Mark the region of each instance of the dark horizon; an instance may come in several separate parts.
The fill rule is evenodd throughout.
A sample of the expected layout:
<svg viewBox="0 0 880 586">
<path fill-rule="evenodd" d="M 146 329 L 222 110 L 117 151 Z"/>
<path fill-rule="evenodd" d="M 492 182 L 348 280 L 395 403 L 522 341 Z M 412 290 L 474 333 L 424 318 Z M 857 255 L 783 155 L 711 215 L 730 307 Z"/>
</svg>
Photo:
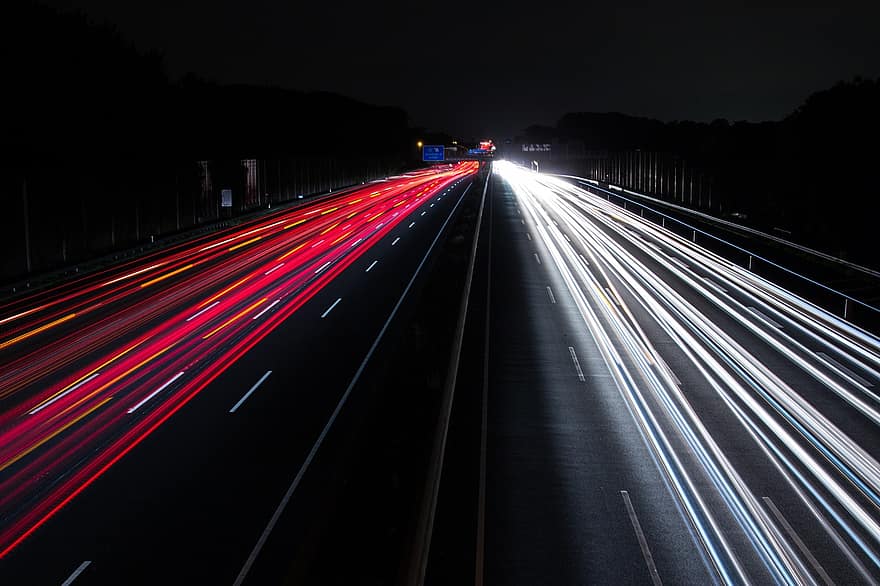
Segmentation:
<svg viewBox="0 0 880 586">
<path fill-rule="evenodd" d="M 48 268 L 122 244 L 115 230 L 136 215 L 132 237 L 138 241 L 144 221 L 160 233 L 216 216 L 217 185 L 207 179 L 204 160 L 214 161 L 211 173 L 244 191 L 240 160 L 261 160 L 263 166 L 247 172 L 253 185 L 236 205 L 248 207 L 269 199 L 336 188 L 350 180 L 392 174 L 419 164 L 418 141 L 437 144 L 494 138 L 504 156 L 519 148 L 503 139 L 520 137 L 528 143 L 562 142 L 552 162 L 558 172 L 608 172 L 607 163 L 635 151 L 659 153 L 668 161 L 664 173 L 683 172 L 675 160 L 684 160 L 696 181 L 699 205 L 700 186 L 713 186 L 715 213 L 746 213 L 755 226 L 784 228 L 802 243 L 874 265 L 866 246 L 872 232 L 863 222 L 870 214 L 850 222 L 843 207 L 831 215 L 822 209 L 823 190 L 840 187 L 840 169 L 848 166 L 846 197 L 857 201 L 870 189 L 869 154 L 859 147 L 877 134 L 876 98 L 880 81 L 837 81 L 812 94 L 800 96 L 783 123 L 741 124 L 732 116 L 711 123 L 673 122 L 638 115 L 594 114 L 576 107 L 551 120 L 508 118 L 509 136 L 487 130 L 470 136 L 419 123 L 418 115 L 401 107 L 372 106 L 364 97 L 341 93 L 309 93 L 263 85 L 205 83 L 198 73 L 175 80 L 168 77 L 170 56 L 137 48 L 116 25 L 87 24 L 96 20 L 80 11 L 66 12 L 41 4 L 13 3 L 3 42 L 17 58 L 7 67 L 6 79 L 15 92 L 5 118 L 0 145 L 12 170 L 6 189 L 20 191 L 27 182 L 33 201 L 58 200 L 52 211 L 63 230 L 47 225 L 33 228 L 46 231 L 32 263 L 21 254 L 10 254 L 5 267 L 13 278 L 37 266 Z M 443 103 L 461 110 L 462 126 L 485 105 L 450 92 Z M 121 186 L 131 176 L 142 176 L 123 209 L 111 209 Z M 137 208 L 141 199 L 165 201 L 148 216 Z M 95 214 L 110 214 L 96 225 L 85 211 L 95 205 Z M 518 95 L 511 91 L 499 93 L 495 101 Z M 74 176 L 75 198 L 65 190 Z M 547 105 L 536 99 L 530 106 L 537 111 Z M 67 220 L 73 214 L 81 217 L 73 228 Z M 608 162 L 596 163 L 596 153 L 603 153 Z M 665 189 L 654 194 L 682 197 Z M 444 66 L 460 63 L 449 57 Z"/>
<path fill-rule="evenodd" d="M 525 5 L 472 5 L 467 12 L 429 5 L 377 11 L 369 7 L 346 7 L 344 20 L 337 6 L 280 7 L 261 2 L 243 9 L 228 3 L 123 5 L 101 0 L 48 0 L 47 6 L 84 12 L 93 22 L 111 24 L 140 50 L 162 52 L 169 76 L 176 80 L 190 72 L 216 82 L 275 86 L 290 89 L 339 93 L 372 104 L 400 107 L 409 112 L 413 125 L 468 138 L 491 135 L 503 139 L 532 124 L 554 124 L 565 112 L 619 112 L 663 120 L 779 120 L 794 110 L 810 94 L 855 77 L 880 78 L 880 51 L 872 28 L 880 17 L 879 5 L 851 1 L 846 7 L 815 3 L 773 7 L 758 3 L 724 13 L 699 3 L 656 6 L 637 2 L 625 7 L 594 5 L 532 8 Z"/>
</svg>

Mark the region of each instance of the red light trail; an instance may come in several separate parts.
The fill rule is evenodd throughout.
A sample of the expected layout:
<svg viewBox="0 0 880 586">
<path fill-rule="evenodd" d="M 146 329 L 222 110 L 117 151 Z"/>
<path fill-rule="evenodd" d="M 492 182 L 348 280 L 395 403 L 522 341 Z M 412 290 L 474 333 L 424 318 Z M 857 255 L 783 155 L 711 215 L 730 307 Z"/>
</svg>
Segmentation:
<svg viewBox="0 0 880 586">
<path fill-rule="evenodd" d="M 13 549 L 173 415 L 217 377 L 431 197 L 478 170 L 478 162 L 437 167 L 349 190 L 334 197 L 280 212 L 213 235 L 200 237 L 144 256 L 0 307 L 0 402 L 0 519 L 0 559 Z"/>
</svg>

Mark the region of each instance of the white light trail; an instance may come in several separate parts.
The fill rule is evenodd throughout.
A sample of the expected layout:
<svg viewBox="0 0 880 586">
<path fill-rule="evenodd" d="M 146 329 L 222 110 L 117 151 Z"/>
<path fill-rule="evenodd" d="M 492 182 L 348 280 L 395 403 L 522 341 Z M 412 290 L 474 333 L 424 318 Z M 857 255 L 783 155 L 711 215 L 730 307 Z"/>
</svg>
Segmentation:
<svg viewBox="0 0 880 586">
<path fill-rule="evenodd" d="M 535 173 L 498 161 L 494 171 L 512 186 L 524 215 L 534 223 L 535 240 L 542 242 L 560 275 L 644 437 L 724 582 L 749 582 L 740 557 L 756 555 L 773 581 L 785 584 L 817 583 L 813 563 L 769 509 L 723 450 L 710 425 L 692 404 L 696 391 L 681 384 L 629 306 L 634 302 L 660 330 L 706 384 L 700 393 L 712 392 L 742 430 L 746 448 L 767 459 L 827 532 L 841 531 L 844 537 L 834 540 L 858 573 L 866 577 L 880 569 L 880 520 L 880 467 L 875 452 L 860 444 L 841 427 L 841 418 L 825 414 L 816 403 L 817 392 L 842 399 L 838 406 L 880 428 L 880 396 L 872 390 L 872 380 L 880 382 L 880 341 L 797 296 L 667 230 L 563 180 Z M 788 384 L 776 363 L 800 372 L 801 387 Z M 854 547 L 874 565 L 868 571 L 848 548 Z M 735 332 L 714 319 L 717 315 L 733 324 Z M 746 536 L 751 551 L 744 551 L 738 533 Z M 740 532 L 719 519 L 733 518 Z M 725 514 L 714 504 L 723 503 Z"/>
</svg>

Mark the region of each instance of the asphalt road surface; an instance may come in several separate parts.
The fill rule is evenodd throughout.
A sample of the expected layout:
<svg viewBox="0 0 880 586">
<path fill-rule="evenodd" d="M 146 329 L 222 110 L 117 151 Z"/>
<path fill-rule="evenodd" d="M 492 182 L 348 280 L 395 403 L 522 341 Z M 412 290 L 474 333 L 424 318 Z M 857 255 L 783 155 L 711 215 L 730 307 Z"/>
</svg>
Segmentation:
<svg viewBox="0 0 880 586">
<path fill-rule="evenodd" d="M 280 211 L 225 232 L 196 239 L 9 304 L 0 309 L 0 584 L 244 584 L 261 567 L 263 547 L 272 541 L 272 529 L 292 507 L 309 507 L 297 499 L 297 484 L 321 455 L 320 447 L 369 353 L 472 182 L 477 164 L 438 167 L 366 185 L 308 205 Z"/>
<path fill-rule="evenodd" d="M 880 341 L 751 273 L 636 215 L 558 179 L 495 162 L 489 228 L 489 286 L 488 323 L 485 446 L 478 516 L 478 582 L 492 584 L 856 584 L 880 581 L 880 465 L 878 461 Z M 293 514 L 310 508 L 299 483 L 321 464 L 322 445 L 377 340 L 475 178 L 475 166 L 439 167 L 369 185 L 172 247 L 0 306 L 0 584 L 221 584 L 278 582 L 272 557 L 291 555 L 304 544 L 277 538 Z"/>
<path fill-rule="evenodd" d="M 745 270 L 644 219 L 564 181 L 495 162 L 485 477 L 483 572 L 476 578 L 488 584 L 706 584 L 711 583 L 854 584 L 880 581 L 880 466 L 878 462 L 880 341 Z"/>
</svg>

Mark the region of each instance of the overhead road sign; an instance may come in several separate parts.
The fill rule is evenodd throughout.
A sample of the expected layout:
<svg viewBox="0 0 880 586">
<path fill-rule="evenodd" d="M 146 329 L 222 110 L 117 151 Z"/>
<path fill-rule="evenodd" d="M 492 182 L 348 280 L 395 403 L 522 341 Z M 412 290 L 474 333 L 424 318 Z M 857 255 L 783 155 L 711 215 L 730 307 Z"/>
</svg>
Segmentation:
<svg viewBox="0 0 880 586">
<path fill-rule="evenodd" d="M 441 162 L 445 160 L 444 151 L 444 145 L 424 145 L 422 151 L 423 161 L 428 162 Z"/>
</svg>

